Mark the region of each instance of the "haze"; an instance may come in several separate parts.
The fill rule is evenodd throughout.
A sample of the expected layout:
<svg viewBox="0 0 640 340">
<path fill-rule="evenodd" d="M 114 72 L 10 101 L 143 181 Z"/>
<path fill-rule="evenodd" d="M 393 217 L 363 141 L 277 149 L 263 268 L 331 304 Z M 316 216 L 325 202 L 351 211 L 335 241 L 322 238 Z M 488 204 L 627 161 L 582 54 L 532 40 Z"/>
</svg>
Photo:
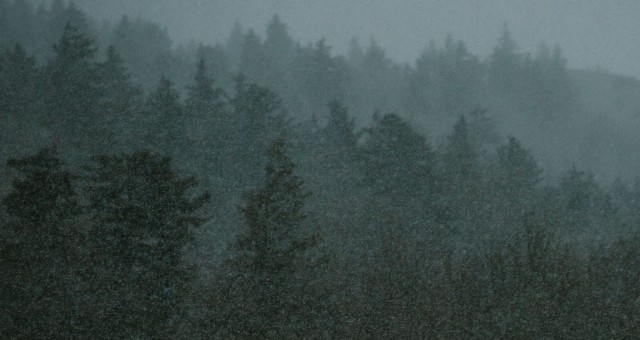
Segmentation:
<svg viewBox="0 0 640 340">
<path fill-rule="evenodd" d="M 397 1 L 79 0 L 0 0 L 0 292 L 0 339 L 299 339 L 636 338 L 640 331 L 640 77 L 636 39 L 640 5 L 630 1 Z"/>
<path fill-rule="evenodd" d="M 508 22 L 509 28 L 522 51 L 534 51 L 539 43 L 561 46 L 571 68 L 598 68 L 620 74 L 640 77 L 640 45 L 633 43 L 640 32 L 640 2 L 629 0 L 594 0 L 572 1 L 544 0 L 537 1 L 503 0 L 474 1 L 470 0 L 404 0 L 400 1 L 364 0 L 341 1 L 337 0 L 186 0 L 182 1 L 162 0 L 153 1 L 137 0 L 76 0 L 76 4 L 91 16 L 114 21 L 124 14 L 134 17 L 138 16 L 164 25 L 175 42 L 194 41 L 208 43 L 224 41 L 236 21 L 261 33 L 273 14 L 278 14 L 287 25 L 293 37 L 304 43 L 325 37 L 336 53 L 343 53 L 351 37 L 355 37 L 364 43 L 374 38 L 395 61 L 413 63 L 430 39 L 440 43 L 448 33 L 467 43 L 472 52 L 482 57 L 489 54 L 501 32 L 503 23 Z"/>
</svg>

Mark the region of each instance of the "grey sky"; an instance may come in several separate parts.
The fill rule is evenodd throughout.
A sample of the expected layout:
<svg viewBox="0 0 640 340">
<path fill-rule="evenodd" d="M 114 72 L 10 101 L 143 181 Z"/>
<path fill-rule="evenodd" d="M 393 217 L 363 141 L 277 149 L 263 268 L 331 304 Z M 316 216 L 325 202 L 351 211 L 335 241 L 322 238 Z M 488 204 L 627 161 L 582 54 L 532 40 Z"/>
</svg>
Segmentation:
<svg viewBox="0 0 640 340">
<path fill-rule="evenodd" d="M 549 45 L 560 44 L 572 68 L 599 68 L 640 78 L 640 1 L 634 0 L 447 0 L 107 0 L 75 0 L 76 4 L 94 17 L 114 19 L 125 13 L 133 17 L 139 15 L 167 27 L 171 36 L 176 42 L 188 40 L 207 42 L 224 41 L 236 20 L 263 33 L 266 23 L 276 12 L 288 26 L 295 39 L 306 43 L 324 37 L 337 53 L 343 53 L 350 37 L 357 37 L 364 45 L 373 37 L 396 61 L 413 62 L 431 39 L 440 44 L 448 33 L 466 42 L 472 52 L 483 57 L 489 54 L 501 31 L 503 22 L 507 22 L 522 51 L 534 51 L 541 41 Z"/>
</svg>

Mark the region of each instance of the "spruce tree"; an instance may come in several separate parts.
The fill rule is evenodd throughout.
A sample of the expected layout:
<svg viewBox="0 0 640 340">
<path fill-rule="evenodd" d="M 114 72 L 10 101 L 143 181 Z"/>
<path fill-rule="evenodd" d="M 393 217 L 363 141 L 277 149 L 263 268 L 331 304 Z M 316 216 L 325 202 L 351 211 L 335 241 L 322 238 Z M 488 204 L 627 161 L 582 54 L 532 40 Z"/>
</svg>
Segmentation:
<svg viewBox="0 0 640 340">
<path fill-rule="evenodd" d="M 95 137 L 100 142 L 97 148 L 97 153 L 113 152 L 117 149 L 123 149 L 127 143 L 133 143 L 128 137 L 127 132 L 134 133 L 142 127 L 135 124 L 141 110 L 142 100 L 142 91 L 140 87 L 133 84 L 129 73 L 120 55 L 112 45 L 106 50 L 106 61 L 96 64 L 96 84 L 99 94 L 94 106 L 96 113 L 95 119 L 98 133 Z"/>
<path fill-rule="evenodd" d="M 246 194 L 246 202 L 242 210 L 247 228 L 233 245 L 238 255 L 226 264 L 230 274 L 217 297 L 214 321 L 225 337 L 277 339 L 306 337 L 311 326 L 310 320 L 312 308 L 300 274 L 314 264 L 307 257 L 309 251 L 317 244 L 317 236 L 305 236 L 301 225 L 305 217 L 303 210 L 308 193 L 303 190 L 303 181 L 294 172 L 295 166 L 292 160 L 286 155 L 284 139 L 278 139 L 267 149 L 268 159 L 265 169 L 265 178 L 260 186 Z"/>
<path fill-rule="evenodd" d="M 173 82 L 163 74 L 157 86 L 147 99 L 145 110 L 148 122 L 145 138 L 145 147 L 160 153 L 166 154 L 172 156 L 179 155 L 179 153 L 185 147 L 184 110 L 180 100 L 179 94 L 175 88 Z"/>
<path fill-rule="evenodd" d="M 1 273 L 4 281 L 1 308 L 5 319 L 0 336 L 10 338 L 43 338 L 76 336 L 74 324 L 77 320 L 78 286 L 76 265 L 80 258 L 82 235 L 74 226 L 73 220 L 80 211 L 73 185 L 74 177 L 64 169 L 64 164 L 58 157 L 54 148 L 46 148 L 33 156 L 9 160 L 7 165 L 19 172 L 20 176 L 13 181 L 11 191 L 3 200 L 9 218 L 2 227 L 6 232 L 2 232 L 3 256 L 0 262 Z M 5 240 L 6 235 L 13 236 Z"/>
<path fill-rule="evenodd" d="M 139 151 L 132 154 L 97 156 L 87 168 L 89 182 L 86 190 L 96 223 L 89 233 L 92 249 L 89 282 L 92 305 L 92 314 L 96 319 L 92 331 L 99 335 L 108 332 L 116 337 L 136 337 L 151 338 L 175 336 L 179 326 L 186 313 L 185 305 L 188 283 L 193 277 L 193 268 L 185 262 L 185 253 L 193 242 L 193 229 L 204 222 L 201 210 L 209 198 L 208 194 L 196 194 L 192 192 L 197 183 L 193 177 L 181 177 L 172 169 L 169 158 L 147 151 Z"/>
<path fill-rule="evenodd" d="M 47 117 L 46 121 L 53 129 L 55 142 L 60 144 L 63 149 L 70 148 L 87 152 L 95 141 L 94 134 L 95 125 L 93 108 L 98 96 L 97 87 L 95 81 L 95 60 L 96 48 L 93 41 L 85 36 L 79 29 L 67 23 L 59 40 L 54 46 L 55 55 L 52 61 L 47 66 L 45 90 L 45 100 L 47 107 Z"/>
</svg>

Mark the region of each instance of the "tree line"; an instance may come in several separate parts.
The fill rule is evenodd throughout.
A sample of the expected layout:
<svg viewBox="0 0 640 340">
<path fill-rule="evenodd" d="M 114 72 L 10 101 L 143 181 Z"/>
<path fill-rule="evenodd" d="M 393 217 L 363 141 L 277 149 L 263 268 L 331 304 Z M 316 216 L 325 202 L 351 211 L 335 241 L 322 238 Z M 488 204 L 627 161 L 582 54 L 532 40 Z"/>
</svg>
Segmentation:
<svg viewBox="0 0 640 340">
<path fill-rule="evenodd" d="M 638 235 L 640 188 L 618 181 L 604 188 L 588 173 L 572 167 L 555 182 L 544 182 L 542 167 L 515 136 L 502 140 L 487 126 L 486 113 L 459 84 L 443 67 L 482 67 L 461 45 L 449 40 L 443 52 L 435 49 L 420 61 L 429 77 L 442 77 L 436 82 L 414 79 L 431 90 L 419 107 L 453 117 L 455 122 L 441 141 L 435 143 L 416 130 L 405 115 L 379 110 L 365 127 L 358 127 L 350 100 L 336 91 L 341 83 L 319 81 L 342 67 L 323 42 L 299 51 L 313 51 L 314 58 L 303 60 L 312 70 L 305 88 L 292 87 L 286 59 L 272 58 L 283 66 L 260 69 L 264 62 L 248 59 L 260 53 L 240 53 L 241 71 L 221 82 L 212 76 L 214 68 L 204 49 L 191 66 L 193 75 L 182 92 L 169 75 L 161 76 L 149 90 L 135 83 L 116 47 L 107 48 L 99 58 L 96 42 L 69 20 L 64 26 L 45 64 L 18 43 L 0 55 L 0 103 L 3 125 L 14 129 L 2 136 L 2 148 L 7 158 L 0 185 L 2 197 L 0 256 L 2 275 L 2 337 L 175 338 L 262 338 L 589 337 L 632 337 L 638 333 Z M 501 96 L 523 95 L 517 86 L 532 86 L 529 81 L 506 80 L 520 74 L 527 79 L 540 62 L 513 54 L 513 44 L 506 32 L 496 54 L 491 86 Z M 269 27 L 274 46 L 299 48 L 280 39 L 283 26 L 276 18 Z M 566 110 L 545 93 L 530 90 L 547 103 L 560 113 Z M 265 49 L 270 45 L 247 32 L 242 40 Z M 548 52 L 549 67 L 563 67 L 558 52 Z M 303 119 L 292 111 L 307 107 L 318 119 Z M 360 56 L 366 60 L 385 54 L 374 46 Z M 496 75 L 510 67 L 517 70 L 502 78 Z M 386 79 L 371 79 L 371 84 L 389 84 Z M 378 90 L 362 87 L 373 97 Z M 389 69 L 399 69 L 382 57 Z M 296 100 L 295 91 L 308 91 Z"/>
</svg>

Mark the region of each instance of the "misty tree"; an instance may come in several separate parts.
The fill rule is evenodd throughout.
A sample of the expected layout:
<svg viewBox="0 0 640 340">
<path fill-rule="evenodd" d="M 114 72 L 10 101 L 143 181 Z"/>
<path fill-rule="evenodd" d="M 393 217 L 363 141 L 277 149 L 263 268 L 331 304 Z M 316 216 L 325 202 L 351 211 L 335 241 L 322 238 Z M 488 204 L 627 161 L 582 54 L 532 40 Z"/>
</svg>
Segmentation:
<svg viewBox="0 0 640 340">
<path fill-rule="evenodd" d="M 93 40 L 88 38 L 77 28 L 67 23 L 58 43 L 54 45 L 55 56 L 47 66 L 45 85 L 45 98 L 47 113 L 46 122 L 52 126 L 56 141 L 65 147 L 73 147 L 84 151 L 95 142 L 92 131 L 95 127 L 94 116 L 94 104 L 97 100 L 98 94 L 95 78 L 95 55 L 97 50 Z"/>
<path fill-rule="evenodd" d="M 154 91 L 148 96 L 145 106 L 145 110 L 147 118 L 145 142 L 147 147 L 168 155 L 175 156 L 186 147 L 185 143 L 184 109 L 180 99 L 179 94 L 171 80 L 163 75 Z"/>
<path fill-rule="evenodd" d="M 521 57 L 517 52 L 517 47 L 516 43 L 513 39 L 507 25 L 505 24 L 500 38 L 489 59 L 489 86 L 495 91 L 500 94 L 511 94 L 523 85 L 520 78 L 522 65 L 521 64 Z"/>
<path fill-rule="evenodd" d="M 196 72 L 192 84 L 188 86 L 185 101 L 185 123 L 187 140 L 192 147 L 185 150 L 194 161 L 200 172 L 205 183 L 209 185 L 222 178 L 224 167 L 224 157 L 230 151 L 231 125 L 229 119 L 228 108 L 225 99 L 226 95 L 222 89 L 215 86 L 215 81 L 211 76 L 203 56 L 197 63 Z"/>
<path fill-rule="evenodd" d="M 483 187 L 485 183 L 482 179 L 482 169 L 480 165 L 476 145 L 472 144 L 468 125 L 464 116 L 461 116 L 454 126 L 452 131 L 448 136 L 441 155 L 441 164 L 439 175 L 441 180 L 439 190 L 444 194 L 439 196 L 437 214 L 439 220 L 450 229 L 458 232 L 465 237 L 474 237 L 472 231 L 477 232 L 481 230 L 480 226 L 484 223 L 486 218 L 491 214 L 490 207 L 486 205 Z"/>
<path fill-rule="evenodd" d="M 563 175 L 560 179 L 555 198 L 552 202 L 556 202 L 555 207 L 557 210 L 559 220 L 557 222 L 563 232 L 570 234 L 576 234 L 591 232 L 595 232 L 594 227 L 599 227 L 606 198 L 603 194 L 601 189 L 595 181 L 592 174 L 582 171 L 580 171 L 573 167 Z"/>
<path fill-rule="evenodd" d="M 39 144 L 44 140 L 32 132 L 42 128 L 39 122 L 42 117 L 42 95 L 40 83 L 40 69 L 36 66 L 34 57 L 29 55 L 19 43 L 12 49 L 8 49 L 0 55 L 0 124 L 2 128 L 0 140 L 0 149 L 4 157 L 0 157 L 0 161 L 4 162 L 10 155 L 16 155 L 21 148 Z"/>
<path fill-rule="evenodd" d="M 486 197 L 488 202 L 493 202 L 493 216 L 499 219 L 501 223 L 493 222 L 504 228 L 515 230 L 515 226 L 522 224 L 523 218 L 528 214 L 537 209 L 537 200 L 539 185 L 542 180 L 542 171 L 529 151 L 525 149 L 515 137 L 510 136 L 507 143 L 498 147 L 497 152 L 497 159 L 489 172 L 491 177 L 489 187 L 491 195 Z"/>
<path fill-rule="evenodd" d="M 302 97 L 301 109 L 311 114 L 321 114 L 321 108 L 332 100 L 345 98 L 345 93 L 344 88 L 347 82 L 346 66 L 342 60 L 335 58 L 331 55 L 331 48 L 324 39 L 320 39 L 314 45 L 310 45 L 306 47 L 298 54 L 296 76 L 294 80 L 294 84 L 298 84 L 298 90 Z"/>
<path fill-rule="evenodd" d="M 134 130 L 139 127 L 134 124 L 140 113 L 142 104 L 142 91 L 140 87 L 133 84 L 129 73 L 120 55 L 112 45 L 106 50 L 106 60 L 96 65 L 96 82 L 99 95 L 94 105 L 96 113 L 95 121 L 99 131 L 97 137 L 101 143 L 98 151 L 105 152 L 115 146 L 121 149 L 127 144 L 134 143 L 129 139 L 133 136 L 127 136 L 122 131 Z"/>
<path fill-rule="evenodd" d="M 304 191 L 302 179 L 295 173 L 295 165 L 286 152 L 286 145 L 283 139 L 278 139 L 272 143 L 267 152 L 268 160 L 265 168 L 264 179 L 260 186 L 246 194 L 246 202 L 242 209 L 247 228 L 233 244 L 233 248 L 238 254 L 226 264 L 230 272 L 214 301 L 212 313 L 214 326 L 222 337 L 240 338 L 253 337 L 268 339 L 299 338 L 309 336 L 313 325 L 313 309 L 309 294 L 305 289 L 304 271 L 313 265 L 307 253 L 316 245 L 318 239 L 316 235 L 306 236 L 301 225 L 305 217 L 303 210 L 308 193 Z"/>
<path fill-rule="evenodd" d="M 35 108 L 34 102 L 38 101 L 37 92 L 37 70 L 33 56 L 28 55 L 21 44 L 16 44 L 13 49 L 9 49 L 0 56 L 0 109 L 4 113 L 18 119 L 25 118 L 32 115 Z"/>
<path fill-rule="evenodd" d="M 240 71 L 240 63 L 243 47 L 243 38 L 245 34 L 245 31 L 242 25 L 239 21 L 236 21 L 233 26 L 224 44 L 224 48 L 228 54 L 231 64 L 230 66 L 233 71 L 236 72 Z"/>
<path fill-rule="evenodd" d="M 286 133 L 289 128 L 289 123 L 280 98 L 270 90 L 253 83 L 247 83 L 246 78 L 240 76 L 236 78 L 234 95 L 229 101 L 232 124 L 230 128 L 234 137 L 232 141 L 232 156 L 237 162 L 229 165 L 239 167 L 233 170 L 234 175 L 239 176 L 239 180 L 246 185 L 254 185 L 259 177 L 260 169 L 265 160 L 263 153 L 274 139 Z"/>
<path fill-rule="evenodd" d="M 1 262 L 3 281 L 2 308 L 5 315 L 3 329 L 0 333 L 7 337 L 43 337 L 72 336 L 79 312 L 75 306 L 80 299 L 78 295 L 77 264 L 81 253 L 82 235 L 73 220 L 80 212 L 77 196 L 73 187 L 74 176 L 64 169 L 64 163 L 58 158 L 55 148 L 44 148 L 35 155 L 19 159 L 10 159 L 7 165 L 21 174 L 13 180 L 11 190 L 3 200 L 9 218 L 0 226 L 11 234 L 3 233 L 3 256 Z M 14 235 L 6 240 L 6 235 Z"/>
<path fill-rule="evenodd" d="M 530 102 L 531 109 L 539 116 L 546 120 L 555 121 L 565 118 L 574 105 L 574 91 L 560 47 L 556 46 L 552 49 L 543 44 L 539 48 L 535 59 L 530 62 L 527 70 L 527 75 L 529 90 L 527 91 L 525 101 Z"/>
<path fill-rule="evenodd" d="M 130 20 L 125 14 L 110 33 L 109 44 L 114 46 L 122 55 L 123 59 L 132 71 L 132 77 L 136 82 L 140 82 L 145 88 L 152 88 L 157 85 L 158 76 L 161 74 L 174 77 L 178 74 L 174 71 L 178 66 L 171 50 L 171 41 L 167 31 L 162 29 L 158 24 L 146 21 L 139 17 L 134 20 Z"/>
<path fill-rule="evenodd" d="M 519 141 L 515 137 L 510 136 L 506 145 L 500 146 L 497 150 L 497 161 L 499 180 L 499 185 L 505 192 L 508 196 L 510 200 L 516 199 L 522 195 L 530 195 L 541 181 L 541 175 L 542 171 L 538 166 L 536 162 L 528 151 L 522 147 Z"/>
<path fill-rule="evenodd" d="M 471 144 L 470 135 L 465 117 L 462 115 L 455 124 L 452 132 L 447 138 L 447 143 L 444 150 L 443 160 L 445 172 L 452 182 L 457 183 L 465 182 L 471 180 L 477 170 L 477 161 L 474 146 Z"/>
<path fill-rule="evenodd" d="M 426 48 L 415 63 L 415 71 L 409 76 L 409 84 L 412 94 L 412 100 L 416 102 L 413 109 L 420 113 L 428 113 L 433 116 L 448 116 L 464 114 L 478 104 L 479 94 L 482 87 L 483 70 L 480 61 L 468 51 L 465 44 L 460 41 L 454 41 L 451 36 L 447 36 L 443 48 L 438 48 L 434 43 Z"/>
<path fill-rule="evenodd" d="M 404 196 L 411 197 L 423 190 L 428 191 L 429 189 L 434 164 L 435 156 L 426 142 L 425 138 L 417 133 L 396 114 L 386 114 L 382 116 L 375 115 L 372 127 L 364 130 L 365 134 L 365 140 L 361 151 L 365 162 L 367 182 L 373 189 L 375 193 L 400 197 Z"/>
<path fill-rule="evenodd" d="M 355 39 L 349 53 L 348 61 L 343 70 L 342 90 L 354 110 L 364 112 L 384 111 L 402 107 L 402 99 L 398 91 L 403 87 L 402 82 L 404 75 L 400 68 L 388 57 L 384 49 L 373 40 L 364 50 Z M 342 57 L 336 57 L 337 64 L 342 67 Z"/>
<path fill-rule="evenodd" d="M 193 192 L 197 184 L 193 177 L 182 177 L 172 169 L 169 158 L 147 151 L 138 151 L 131 154 L 96 156 L 87 167 L 88 182 L 86 189 L 92 216 L 95 223 L 89 232 L 91 244 L 89 277 L 89 295 L 93 320 L 91 326 L 94 335 L 109 334 L 116 336 L 163 337 L 175 335 L 186 314 L 185 304 L 188 284 L 193 277 L 194 269 L 185 261 L 185 255 L 193 241 L 193 229 L 204 222 L 201 210 L 209 199 L 209 193 L 199 194 Z"/>
<path fill-rule="evenodd" d="M 347 109 L 339 100 L 333 100 L 328 105 L 329 113 L 326 125 L 322 129 L 323 140 L 328 144 L 330 148 L 336 149 L 336 152 L 341 153 L 347 153 L 356 146 L 357 138 L 355 131 L 355 124 L 354 119 L 350 117 Z"/>
<path fill-rule="evenodd" d="M 265 72 L 267 72 L 266 67 L 268 66 L 264 52 L 262 41 L 260 37 L 252 30 L 250 30 L 244 34 L 241 46 L 242 46 L 241 51 L 238 68 L 238 73 L 244 74 L 255 82 L 262 84 L 266 84 Z"/>
<path fill-rule="evenodd" d="M 274 15 L 268 24 L 266 30 L 266 37 L 264 41 L 264 48 L 265 58 L 269 66 L 266 70 L 265 80 L 268 80 L 267 85 L 282 94 L 287 94 L 291 92 L 292 88 L 292 71 L 291 66 L 294 59 L 294 44 L 293 40 L 287 31 L 287 27 L 280 19 L 277 15 Z"/>
</svg>

